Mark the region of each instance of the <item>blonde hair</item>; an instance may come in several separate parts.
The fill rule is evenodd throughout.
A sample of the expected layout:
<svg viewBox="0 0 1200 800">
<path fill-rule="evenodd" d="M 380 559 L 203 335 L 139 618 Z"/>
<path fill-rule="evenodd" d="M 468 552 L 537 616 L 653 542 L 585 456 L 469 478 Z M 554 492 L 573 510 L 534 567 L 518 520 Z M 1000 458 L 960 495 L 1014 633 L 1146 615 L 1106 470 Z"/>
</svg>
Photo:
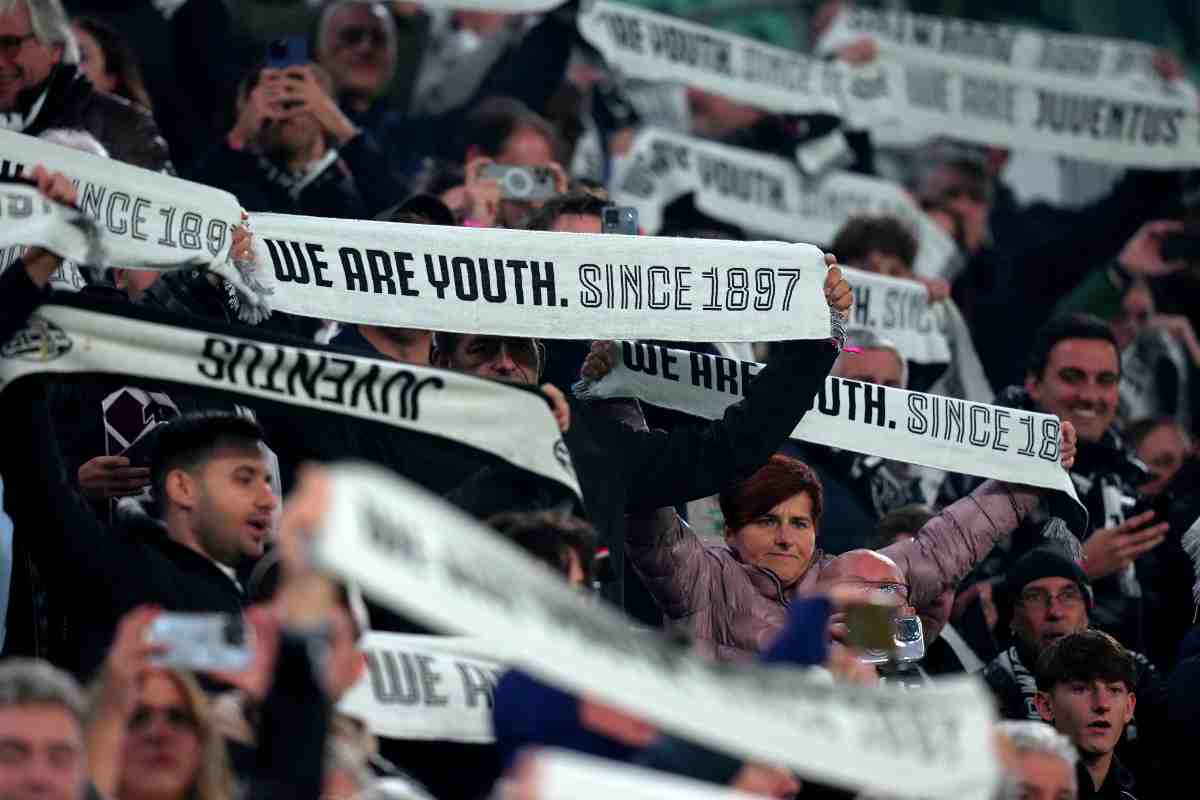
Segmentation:
<svg viewBox="0 0 1200 800">
<path fill-rule="evenodd" d="M 186 795 L 187 800 L 232 800 L 235 796 L 233 775 L 224 740 L 217 728 L 211 706 L 207 696 L 191 674 L 175 670 L 164 669 L 157 672 L 173 682 L 183 695 L 185 703 L 193 717 L 200 748 L 200 761 L 196 776 Z"/>
</svg>

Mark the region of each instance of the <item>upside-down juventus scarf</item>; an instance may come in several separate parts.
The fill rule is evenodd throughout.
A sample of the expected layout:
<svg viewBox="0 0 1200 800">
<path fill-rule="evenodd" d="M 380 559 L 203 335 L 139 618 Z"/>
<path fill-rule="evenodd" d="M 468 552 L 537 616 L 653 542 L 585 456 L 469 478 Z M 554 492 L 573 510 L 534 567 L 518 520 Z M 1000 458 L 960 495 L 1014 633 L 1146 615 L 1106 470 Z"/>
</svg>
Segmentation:
<svg viewBox="0 0 1200 800">
<path fill-rule="evenodd" d="M 196 329 L 178 327 L 178 319 L 125 306 L 100 310 L 83 298 L 68 295 L 38 309 L 25 328 L 0 349 L 0 390 L 27 376 L 87 373 L 118 374 L 237 397 L 275 436 L 267 443 L 283 453 L 303 452 L 311 457 L 372 456 L 394 468 L 412 472 L 426 485 L 437 484 L 438 475 L 420 475 L 422 469 L 436 471 L 439 464 L 465 477 L 486 464 L 504 463 L 559 485 L 578 498 L 580 490 L 569 455 L 545 400 L 537 392 L 452 372 L 283 343 L 280 337 L 249 338 L 244 330 L 196 319 Z M 364 448 L 335 440 L 356 432 Z"/>
</svg>

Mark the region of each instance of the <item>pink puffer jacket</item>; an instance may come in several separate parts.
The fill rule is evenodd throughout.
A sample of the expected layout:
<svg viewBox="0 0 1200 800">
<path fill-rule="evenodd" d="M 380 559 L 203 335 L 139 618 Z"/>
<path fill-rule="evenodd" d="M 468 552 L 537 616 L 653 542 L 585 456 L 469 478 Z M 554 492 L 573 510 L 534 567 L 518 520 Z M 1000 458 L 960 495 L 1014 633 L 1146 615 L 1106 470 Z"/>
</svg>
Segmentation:
<svg viewBox="0 0 1200 800">
<path fill-rule="evenodd" d="M 765 648 L 784 624 L 788 602 L 794 597 L 813 593 L 822 569 L 833 559 L 817 550 L 812 562 L 797 584 L 786 591 L 772 571 L 744 563 L 727 545 L 706 543 L 669 509 L 662 509 L 645 516 L 630 516 L 626 526 L 626 547 L 631 562 L 667 617 L 669 626 L 684 630 L 701 650 L 722 659 L 744 659 Z M 913 540 L 897 543 L 880 550 L 896 562 L 910 587 L 911 604 L 918 609 L 927 606 L 948 586 L 955 585 L 1039 503 L 1039 490 L 987 480 L 970 495 L 956 502 L 928 522 Z"/>
</svg>

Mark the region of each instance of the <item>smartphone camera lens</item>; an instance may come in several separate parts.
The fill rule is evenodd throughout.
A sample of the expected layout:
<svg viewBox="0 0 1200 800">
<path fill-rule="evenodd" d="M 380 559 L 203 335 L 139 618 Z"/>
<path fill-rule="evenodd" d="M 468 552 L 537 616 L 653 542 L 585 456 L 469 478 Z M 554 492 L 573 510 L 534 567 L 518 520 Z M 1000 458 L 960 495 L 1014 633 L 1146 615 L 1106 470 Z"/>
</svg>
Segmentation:
<svg viewBox="0 0 1200 800">
<path fill-rule="evenodd" d="M 223 631 L 225 643 L 230 646 L 235 647 L 239 647 L 245 643 L 245 631 L 242 621 L 237 619 L 231 619 L 225 623 Z"/>
<path fill-rule="evenodd" d="M 532 182 L 530 176 L 523 171 L 513 170 L 508 173 L 505 177 L 505 184 L 509 197 L 522 198 L 527 196 L 531 193 L 532 187 Z"/>
</svg>

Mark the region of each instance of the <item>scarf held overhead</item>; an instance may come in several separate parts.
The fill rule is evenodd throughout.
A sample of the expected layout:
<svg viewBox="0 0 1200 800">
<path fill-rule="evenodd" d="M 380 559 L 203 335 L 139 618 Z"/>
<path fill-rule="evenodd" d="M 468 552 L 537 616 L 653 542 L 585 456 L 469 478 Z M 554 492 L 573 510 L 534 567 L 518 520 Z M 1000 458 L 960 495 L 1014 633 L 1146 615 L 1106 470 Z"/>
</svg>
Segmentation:
<svg viewBox="0 0 1200 800">
<path fill-rule="evenodd" d="M 629 77 L 696 86 L 734 100 L 778 113 L 830 115 L 843 118 L 850 127 L 859 127 L 891 113 L 892 99 L 876 65 L 854 66 L 813 57 L 675 17 L 608 0 L 585 3 L 578 18 L 579 33 L 602 54 L 609 66 Z"/>
<path fill-rule="evenodd" d="M 950 18 L 858 8 L 842 11 L 817 47 L 824 53 L 864 36 L 876 41 L 893 90 L 895 116 L 872 128 L 873 137 L 884 144 L 911 144 L 952 131 L 954 137 L 982 144 L 1040 151 L 1123 166 L 1168 169 L 1200 166 L 1200 109 L 1195 88 L 1181 79 L 1166 81 L 1153 68 L 1155 48 L 1144 43 L 1064 34 Z"/>
<path fill-rule="evenodd" d="M 895 183 L 843 171 L 831 171 L 815 182 L 802 177 L 794 163 L 786 159 L 667 131 L 650 128 L 639 131 L 628 154 L 619 160 L 611 185 L 615 202 L 639 207 L 640 221 L 650 233 L 659 230 L 666 205 L 684 194 L 694 193 L 697 208 L 705 214 L 751 231 L 788 240 L 802 239 L 828 246 L 842 226 L 856 214 L 895 215 L 912 229 L 920 243 L 914 270 L 921 275 L 951 277 L 957 265 L 957 246 Z"/>
<path fill-rule="evenodd" d="M 803 441 L 939 469 L 1058 490 L 1070 496 L 1083 514 L 1069 474 L 1059 463 L 1060 422 L 1054 416 L 831 377 L 791 436 Z M 583 399 L 633 397 L 654 405 L 709 419 L 721 418 L 727 407 L 737 402 L 762 365 L 639 343 L 616 343 L 615 367 L 599 381 L 577 384 L 576 393 Z"/>
<path fill-rule="evenodd" d="M 25 375 L 51 373 L 112 373 L 195 386 L 299 407 L 332 412 L 461 443 L 493 455 L 527 471 L 562 484 L 581 497 L 573 465 L 544 399 L 536 393 L 452 372 L 259 341 L 235 335 L 213 333 L 63 305 L 44 305 L 0 352 L 0 389 Z"/>
<path fill-rule="evenodd" d="M 820 251 L 810 245 L 773 242 L 741 242 L 466 228 L 331 219 L 264 213 L 251 215 L 256 255 L 255 266 L 227 262 L 231 228 L 242 212 L 228 193 L 0 130 L 10 172 L 28 171 L 39 162 L 80 180 L 80 208 L 95 221 L 100 243 L 89 243 L 106 261 L 89 265 L 176 269 L 202 264 L 228 279 L 245 299 L 293 314 L 352 323 L 514 336 L 565 338 L 620 338 L 632 335 L 680 341 L 751 341 L 828 338 L 831 318 L 822 291 L 826 268 Z M 5 226 L 0 244 L 23 244 L 40 233 L 31 221 Z M 62 227 L 69 217 L 58 215 L 44 220 Z"/>
<path fill-rule="evenodd" d="M 880 790 L 899 797 L 918 797 L 991 786 L 997 773 L 989 730 L 995 713 L 980 684 L 950 679 L 919 693 L 835 686 L 797 669 L 713 663 L 656 634 L 632 630 L 621 614 L 590 602 L 546 566 L 536 562 L 491 531 L 408 482 L 362 464 L 332 467 L 330 502 L 320 526 L 314 553 L 317 565 L 359 585 L 379 601 L 442 628 L 484 637 L 517 665 L 568 691 L 588 694 L 686 736 L 753 760 L 786 765 L 806 775 L 847 787 Z M 893 778 L 903 772 L 902 786 Z"/>
</svg>

